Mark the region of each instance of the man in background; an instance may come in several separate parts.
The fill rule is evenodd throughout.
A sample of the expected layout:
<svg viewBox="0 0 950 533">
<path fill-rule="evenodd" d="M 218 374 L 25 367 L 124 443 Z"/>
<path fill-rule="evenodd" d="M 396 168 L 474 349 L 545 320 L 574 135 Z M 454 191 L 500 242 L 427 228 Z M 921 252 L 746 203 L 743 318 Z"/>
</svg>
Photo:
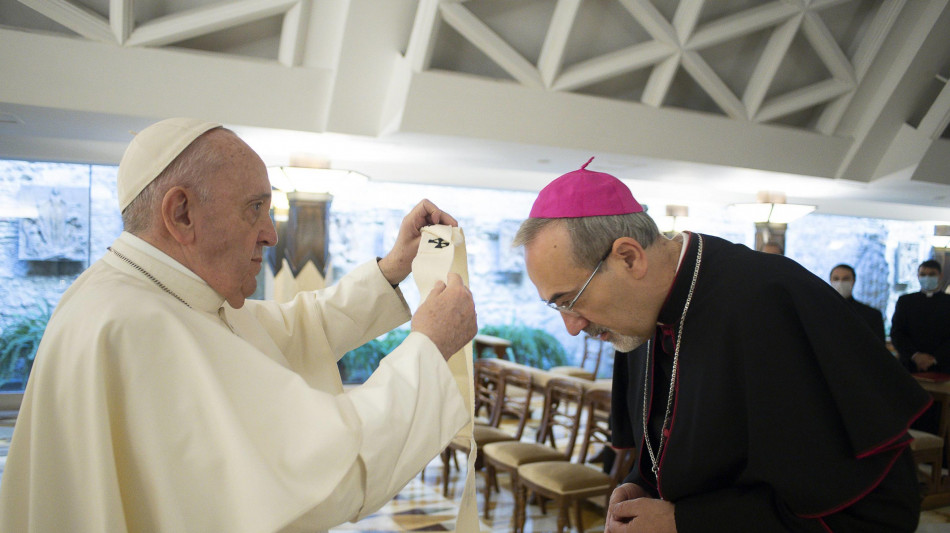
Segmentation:
<svg viewBox="0 0 950 533">
<path fill-rule="evenodd" d="M 47 326 L 22 403 L 0 488 L 0 530 L 8 532 L 239 532 L 314 531 L 366 516 L 388 502 L 469 420 L 462 397 L 445 360 L 471 340 L 477 329 L 472 296 L 457 275 L 438 283 L 412 317 L 411 332 L 363 385 L 344 392 L 336 364 L 344 353 L 411 319 L 397 284 L 409 274 L 423 225 L 457 223 L 425 199 L 404 218 L 393 250 L 382 259 L 367 262 L 326 290 L 302 293 L 287 304 L 245 299 L 254 292 L 265 246 L 273 246 L 278 238 L 270 216 L 271 187 L 263 161 L 234 133 L 216 124 L 193 119 L 168 119 L 148 127 L 133 138 L 118 168 L 117 189 L 125 230 L 104 255 L 67 289 Z"/>
<path fill-rule="evenodd" d="M 892 320 L 891 339 L 894 346 L 897 350 L 901 361 L 910 372 L 937 372 L 950 373 L 950 295 L 939 291 L 941 272 L 941 264 L 934 260 L 927 260 L 919 265 L 918 276 L 920 291 L 903 295 L 898 299 Z"/>
<path fill-rule="evenodd" d="M 879 310 L 854 299 L 853 290 L 856 279 L 856 273 L 852 266 L 845 264 L 839 264 L 832 268 L 829 277 L 830 284 L 846 301 L 851 309 L 857 313 L 869 326 L 882 343 L 886 342 L 883 315 Z"/>
</svg>

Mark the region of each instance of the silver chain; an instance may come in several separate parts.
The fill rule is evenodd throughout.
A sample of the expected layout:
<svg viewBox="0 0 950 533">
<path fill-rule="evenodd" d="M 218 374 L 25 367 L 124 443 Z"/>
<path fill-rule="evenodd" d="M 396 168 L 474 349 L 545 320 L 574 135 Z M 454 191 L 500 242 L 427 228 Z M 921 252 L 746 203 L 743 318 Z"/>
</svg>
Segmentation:
<svg viewBox="0 0 950 533">
<path fill-rule="evenodd" d="M 137 264 L 127 257 L 113 249 L 112 247 L 107 247 L 108 250 L 140 272 L 148 279 L 157 285 L 161 289 L 174 297 L 189 308 L 192 308 L 187 302 L 166 286 L 142 267 Z"/>
<path fill-rule="evenodd" d="M 670 421 L 671 410 L 674 397 L 679 355 L 684 322 L 691 301 L 698 277 L 703 248 L 703 240 L 701 235 L 695 234 L 698 239 L 698 252 L 690 287 L 679 323 L 672 367 L 668 397 L 663 423 L 660 432 L 659 446 L 655 455 L 649 439 L 648 420 L 648 391 L 650 368 L 651 340 L 647 344 L 646 367 L 644 375 L 643 422 L 644 440 L 653 464 L 652 471 L 658 480 L 659 463 L 658 456 L 662 454 L 665 438 L 665 432 Z"/>
</svg>

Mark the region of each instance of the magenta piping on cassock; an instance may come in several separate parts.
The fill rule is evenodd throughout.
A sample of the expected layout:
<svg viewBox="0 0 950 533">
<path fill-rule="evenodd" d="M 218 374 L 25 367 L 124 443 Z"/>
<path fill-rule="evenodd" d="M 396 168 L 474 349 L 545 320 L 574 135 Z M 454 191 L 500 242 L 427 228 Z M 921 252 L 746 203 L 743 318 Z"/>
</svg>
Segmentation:
<svg viewBox="0 0 950 533">
<path fill-rule="evenodd" d="M 911 425 L 916 420 L 933 404 L 933 400 L 931 397 L 925 406 L 907 422 L 906 426 L 903 431 L 902 431 L 875 447 L 867 451 L 859 453 L 855 456 L 859 459 L 865 458 L 891 449 L 894 442 L 901 437 L 906 434 Z"/>
<path fill-rule="evenodd" d="M 834 514 L 854 504 L 862 499 L 877 487 L 889 473 L 905 447 L 910 446 L 908 442 L 896 449 L 889 463 L 880 476 L 863 491 L 855 497 L 833 508 L 823 512 L 809 515 L 801 514 L 796 516 L 807 519 L 818 518 Z"/>
<path fill-rule="evenodd" d="M 648 356 L 652 366 L 648 370 L 650 377 L 651 390 L 649 396 L 649 404 L 647 410 L 647 426 L 641 440 L 638 461 L 637 463 L 640 470 L 641 479 L 649 483 L 649 476 L 646 476 L 641 467 L 644 465 L 643 455 L 646 444 L 646 431 L 649 431 L 649 420 L 652 416 L 654 385 L 655 374 L 654 370 L 656 363 L 655 342 L 651 342 L 648 347 L 651 352 Z M 659 494 L 658 484 L 658 475 L 654 487 Z"/>
<path fill-rule="evenodd" d="M 670 421 L 669 434 L 665 439 L 663 450 L 659 450 L 661 455 L 659 459 L 660 463 L 657 476 L 657 489 L 658 493 L 662 499 L 661 485 L 659 472 L 662 472 L 662 465 L 666 458 L 664 451 L 670 442 L 675 424 L 676 415 L 679 405 L 679 385 L 682 368 L 680 367 L 677 372 L 676 378 L 676 382 L 674 386 L 674 406 Z"/>
</svg>

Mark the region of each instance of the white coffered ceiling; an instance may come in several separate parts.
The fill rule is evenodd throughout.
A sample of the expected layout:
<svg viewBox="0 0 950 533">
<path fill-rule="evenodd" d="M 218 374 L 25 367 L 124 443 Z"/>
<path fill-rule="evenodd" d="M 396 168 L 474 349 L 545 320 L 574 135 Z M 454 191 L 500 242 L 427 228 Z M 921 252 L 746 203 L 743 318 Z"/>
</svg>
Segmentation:
<svg viewBox="0 0 950 533">
<path fill-rule="evenodd" d="M 313 154 L 377 179 L 533 190 L 596 154 L 592 167 L 628 180 L 643 194 L 667 198 L 668 203 L 751 201 L 758 190 L 781 190 L 793 201 L 815 203 L 824 213 L 950 220 L 950 87 L 950 10 L 945 0 L 281 0 L 0 0 L 0 157 L 116 163 L 132 131 L 164 116 L 191 115 L 222 121 L 243 135 L 269 163 L 283 163 L 296 153 Z"/>
</svg>

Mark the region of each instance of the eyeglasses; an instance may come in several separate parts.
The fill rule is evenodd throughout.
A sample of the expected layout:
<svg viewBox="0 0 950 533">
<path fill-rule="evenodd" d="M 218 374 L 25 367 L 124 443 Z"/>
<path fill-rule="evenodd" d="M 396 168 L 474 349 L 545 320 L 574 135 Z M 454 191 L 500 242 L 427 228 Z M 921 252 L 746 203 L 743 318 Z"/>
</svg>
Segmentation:
<svg viewBox="0 0 950 533">
<path fill-rule="evenodd" d="M 544 302 L 547 306 L 556 311 L 573 316 L 579 316 L 579 313 L 572 310 L 578 300 L 599 270 L 609 255 L 612 250 L 611 248 L 598 263 L 592 273 L 572 300 L 566 306 L 557 304 L 554 300 Z"/>
</svg>

